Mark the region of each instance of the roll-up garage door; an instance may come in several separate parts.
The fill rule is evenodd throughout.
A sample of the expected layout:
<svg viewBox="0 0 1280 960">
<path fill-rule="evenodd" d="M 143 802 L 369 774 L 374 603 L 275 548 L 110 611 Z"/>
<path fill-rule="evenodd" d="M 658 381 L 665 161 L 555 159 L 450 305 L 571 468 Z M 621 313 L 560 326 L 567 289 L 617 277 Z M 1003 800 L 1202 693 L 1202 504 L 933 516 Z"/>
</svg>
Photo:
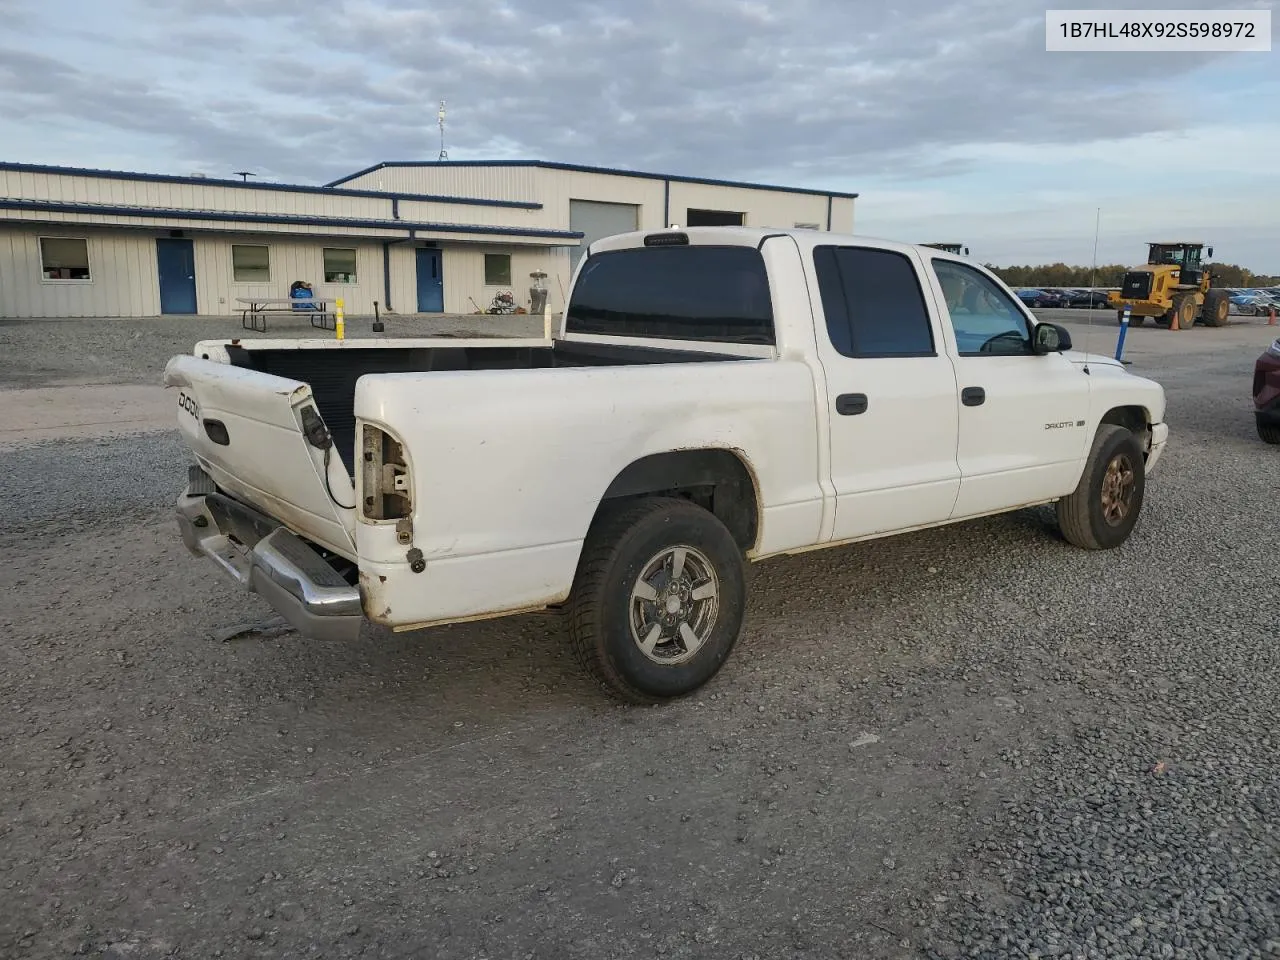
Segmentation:
<svg viewBox="0 0 1280 960">
<path fill-rule="evenodd" d="M 587 247 L 596 240 L 606 237 L 639 229 L 638 205 L 570 199 L 570 229 L 584 234 L 579 247 L 570 248 L 571 269 L 575 269 Z"/>
</svg>

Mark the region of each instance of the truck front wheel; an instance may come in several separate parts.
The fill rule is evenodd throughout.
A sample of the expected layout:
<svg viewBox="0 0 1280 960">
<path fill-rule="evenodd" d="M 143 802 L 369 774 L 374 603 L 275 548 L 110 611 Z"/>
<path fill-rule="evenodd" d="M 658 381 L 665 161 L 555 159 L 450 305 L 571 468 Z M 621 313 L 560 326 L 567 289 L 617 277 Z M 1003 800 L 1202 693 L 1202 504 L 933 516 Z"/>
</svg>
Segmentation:
<svg viewBox="0 0 1280 960">
<path fill-rule="evenodd" d="M 1093 550 L 1117 548 L 1128 538 L 1138 519 L 1145 493 L 1145 462 L 1141 448 L 1133 433 L 1121 426 L 1103 423 L 1099 428 L 1077 488 L 1071 495 L 1058 501 L 1056 509 L 1060 530 L 1069 542 L 1080 547 Z"/>
<path fill-rule="evenodd" d="M 723 666 L 738 638 L 745 607 L 745 566 L 742 553 L 729 530 L 712 513 L 680 498 L 651 497 L 604 509 L 588 536 L 567 610 L 571 643 L 581 665 L 612 694 L 630 702 L 650 703 L 686 695 L 707 683 Z"/>
</svg>

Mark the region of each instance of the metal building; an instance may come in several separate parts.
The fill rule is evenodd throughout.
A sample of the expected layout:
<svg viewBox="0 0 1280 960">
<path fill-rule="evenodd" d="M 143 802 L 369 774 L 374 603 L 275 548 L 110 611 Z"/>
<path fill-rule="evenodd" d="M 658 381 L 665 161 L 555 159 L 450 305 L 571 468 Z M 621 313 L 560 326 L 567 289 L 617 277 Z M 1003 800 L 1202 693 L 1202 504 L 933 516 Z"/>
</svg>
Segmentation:
<svg viewBox="0 0 1280 960">
<path fill-rule="evenodd" d="M 397 313 L 475 313 L 507 290 L 527 309 L 531 272 L 546 272 L 551 309 L 558 311 L 584 247 L 596 239 L 628 230 L 718 224 L 853 231 L 854 194 L 532 161 L 381 163 L 321 187 L 0 163 L 0 317 L 144 317 L 171 314 L 231 315 L 241 297 L 286 297 L 293 280 L 309 281 L 318 296 L 343 297 L 348 314 L 371 314 L 374 303 Z"/>
</svg>

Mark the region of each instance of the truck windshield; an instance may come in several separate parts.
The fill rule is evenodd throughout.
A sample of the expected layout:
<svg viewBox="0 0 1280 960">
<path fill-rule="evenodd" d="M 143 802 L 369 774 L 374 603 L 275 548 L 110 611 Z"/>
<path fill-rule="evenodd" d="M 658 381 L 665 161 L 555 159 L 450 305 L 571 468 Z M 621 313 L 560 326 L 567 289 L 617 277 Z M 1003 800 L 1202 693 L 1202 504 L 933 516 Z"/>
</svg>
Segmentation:
<svg viewBox="0 0 1280 960">
<path fill-rule="evenodd" d="M 759 251 L 752 247 L 679 245 L 637 248 L 603 252 L 591 256 L 583 266 L 572 291 L 566 317 L 566 332 L 686 340 L 771 344 L 775 343 L 772 307 L 765 265 Z"/>
</svg>

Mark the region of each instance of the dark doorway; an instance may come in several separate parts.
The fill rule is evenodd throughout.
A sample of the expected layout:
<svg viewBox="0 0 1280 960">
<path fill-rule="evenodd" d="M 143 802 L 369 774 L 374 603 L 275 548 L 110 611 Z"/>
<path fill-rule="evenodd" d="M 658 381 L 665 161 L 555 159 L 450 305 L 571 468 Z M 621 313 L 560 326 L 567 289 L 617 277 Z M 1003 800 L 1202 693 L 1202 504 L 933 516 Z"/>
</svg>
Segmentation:
<svg viewBox="0 0 1280 960">
<path fill-rule="evenodd" d="M 742 226 L 744 222 L 744 214 L 740 212 L 698 209 L 688 208 L 687 212 L 685 226 L 691 227 L 704 226 Z"/>
</svg>

